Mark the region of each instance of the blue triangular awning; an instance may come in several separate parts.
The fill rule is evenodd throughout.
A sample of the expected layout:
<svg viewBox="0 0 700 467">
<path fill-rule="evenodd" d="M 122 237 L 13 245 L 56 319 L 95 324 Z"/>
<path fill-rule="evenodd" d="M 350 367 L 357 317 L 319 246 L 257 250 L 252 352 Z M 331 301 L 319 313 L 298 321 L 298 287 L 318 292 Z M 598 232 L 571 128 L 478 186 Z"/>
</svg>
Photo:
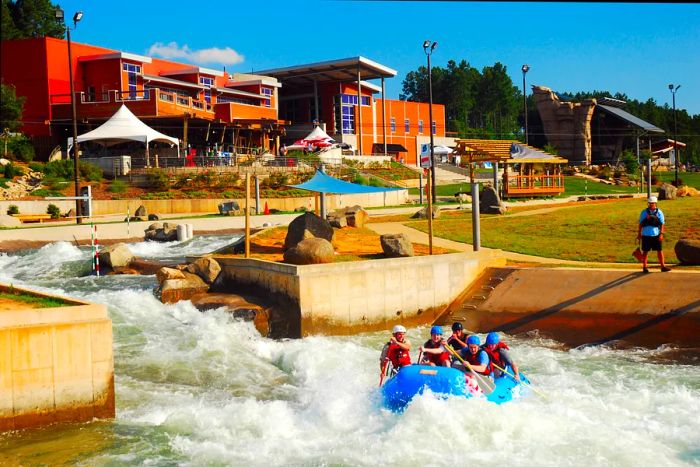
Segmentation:
<svg viewBox="0 0 700 467">
<path fill-rule="evenodd" d="M 360 185 L 343 181 L 325 174 L 318 169 L 316 173 L 310 180 L 298 185 L 288 185 L 292 187 L 320 193 L 347 194 L 360 194 L 382 192 L 400 190 L 400 188 L 389 188 Z"/>
</svg>

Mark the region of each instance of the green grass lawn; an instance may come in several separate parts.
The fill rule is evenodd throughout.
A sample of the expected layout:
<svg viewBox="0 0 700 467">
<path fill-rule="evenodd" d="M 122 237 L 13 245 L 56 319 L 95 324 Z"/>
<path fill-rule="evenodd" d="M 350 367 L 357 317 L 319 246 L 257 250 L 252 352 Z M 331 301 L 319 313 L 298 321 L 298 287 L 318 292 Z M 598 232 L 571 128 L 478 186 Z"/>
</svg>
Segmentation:
<svg viewBox="0 0 700 467">
<path fill-rule="evenodd" d="M 647 206 L 642 200 L 624 200 L 601 204 L 589 204 L 526 216 L 481 216 L 481 246 L 532 255 L 569 260 L 596 262 L 635 262 L 631 254 L 636 245 L 637 221 L 640 212 Z M 662 201 L 659 205 L 666 217 L 666 232 L 664 246 L 667 263 L 677 263 L 673 247 L 678 239 L 685 237 L 700 239 L 700 197 L 686 197 L 673 201 Z M 472 243 L 471 212 L 437 219 L 433 224 L 435 236 L 466 243 Z M 427 233 L 427 221 L 412 221 L 405 224 Z M 657 260 L 655 253 L 651 259 Z"/>
<path fill-rule="evenodd" d="M 700 190 L 700 172 L 679 172 L 679 178 L 683 184 L 693 187 Z M 675 172 L 654 172 L 653 174 L 657 176 L 658 179 L 665 182 L 670 183 L 675 180 Z"/>
<path fill-rule="evenodd" d="M 22 302 L 38 308 L 45 308 L 67 306 L 66 302 L 60 299 L 51 297 L 44 297 L 27 294 L 16 292 L 11 293 L 9 292 L 0 292 L 0 299 Z"/>
</svg>

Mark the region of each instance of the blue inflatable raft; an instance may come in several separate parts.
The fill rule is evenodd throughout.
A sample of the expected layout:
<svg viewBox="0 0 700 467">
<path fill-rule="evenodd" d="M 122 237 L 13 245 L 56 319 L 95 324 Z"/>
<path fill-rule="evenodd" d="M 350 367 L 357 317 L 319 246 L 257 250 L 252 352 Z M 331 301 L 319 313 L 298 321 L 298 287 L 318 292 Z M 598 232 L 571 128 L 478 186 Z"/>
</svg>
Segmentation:
<svg viewBox="0 0 700 467">
<path fill-rule="evenodd" d="M 393 411 L 402 411 L 415 396 L 421 394 L 427 389 L 436 394 L 448 396 L 461 396 L 469 398 L 472 394 L 466 384 L 464 373 L 456 368 L 421 365 L 411 365 L 403 368 L 393 377 L 386 382 L 381 389 L 383 406 Z M 493 392 L 485 396 L 487 400 L 499 404 L 510 401 L 514 398 L 520 397 L 523 386 L 509 376 L 504 376 L 495 379 L 495 388 Z M 521 372 L 520 377 L 524 382 L 530 383 Z"/>
</svg>

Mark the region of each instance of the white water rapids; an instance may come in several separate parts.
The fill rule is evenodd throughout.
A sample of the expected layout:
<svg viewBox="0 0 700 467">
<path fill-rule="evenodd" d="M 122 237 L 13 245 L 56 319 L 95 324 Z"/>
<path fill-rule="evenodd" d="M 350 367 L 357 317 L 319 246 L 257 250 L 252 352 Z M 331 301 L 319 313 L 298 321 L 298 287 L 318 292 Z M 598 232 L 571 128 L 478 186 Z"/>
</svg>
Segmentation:
<svg viewBox="0 0 700 467">
<path fill-rule="evenodd" d="M 700 365 L 680 364 L 663 357 L 669 350 L 591 348 L 573 351 L 536 336 L 507 338 L 516 361 L 546 398 L 532 394 L 501 407 L 481 400 L 454 398 L 442 400 L 427 394 L 414 400 L 402 415 L 381 409 L 378 396 L 379 353 L 390 332 L 277 341 L 261 337 L 250 323 L 233 321 L 222 309 L 201 313 L 188 302 L 164 306 L 153 296 L 154 276 L 82 276 L 89 267 L 89 251 L 64 242 L 15 254 L 0 253 L 0 281 L 106 304 L 113 323 L 117 419 L 0 434 L 0 465 L 397 465 L 535 465 L 539 466 L 588 465 L 700 465 Z M 230 242 L 232 237 L 201 237 L 184 245 L 141 243 L 130 246 L 139 257 L 181 259 L 185 255 L 211 251 Z M 410 329 L 407 335 L 415 350 L 427 338 L 428 326 Z"/>
</svg>

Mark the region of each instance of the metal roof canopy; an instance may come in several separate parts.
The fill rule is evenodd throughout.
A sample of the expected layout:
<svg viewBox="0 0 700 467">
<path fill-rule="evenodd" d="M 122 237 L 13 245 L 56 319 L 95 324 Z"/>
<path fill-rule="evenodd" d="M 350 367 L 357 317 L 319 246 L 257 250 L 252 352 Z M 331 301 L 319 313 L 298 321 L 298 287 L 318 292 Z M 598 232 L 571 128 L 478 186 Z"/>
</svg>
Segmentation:
<svg viewBox="0 0 700 467">
<path fill-rule="evenodd" d="M 656 133 L 665 133 L 663 130 L 650 123 L 643 120 L 619 108 L 606 105 L 598 104 L 597 107 L 599 107 L 604 111 L 613 115 L 632 125 L 640 128 L 647 132 Z"/>
<path fill-rule="evenodd" d="M 564 164 L 568 162 L 567 159 L 551 154 L 545 152 L 515 140 L 494 140 L 472 139 L 455 139 L 456 146 L 454 150 L 454 154 L 467 157 L 471 163 L 476 162 L 496 162 L 516 164 L 524 163 Z M 512 158 L 511 149 L 513 143 L 523 148 L 528 148 L 533 155 L 541 154 L 541 157 Z"/>
<path fill-rule="evenodd" d="M 363 80 L 394 77 L 397 71 L 361 56 L 282 68 L 255 71 L 256 74 L 274 77 L 286 84 L 297 85 L 307 85 L 316 81 L 320 83 L 342 81 L 357 81 L 358 68 Z"/>
</svg>

